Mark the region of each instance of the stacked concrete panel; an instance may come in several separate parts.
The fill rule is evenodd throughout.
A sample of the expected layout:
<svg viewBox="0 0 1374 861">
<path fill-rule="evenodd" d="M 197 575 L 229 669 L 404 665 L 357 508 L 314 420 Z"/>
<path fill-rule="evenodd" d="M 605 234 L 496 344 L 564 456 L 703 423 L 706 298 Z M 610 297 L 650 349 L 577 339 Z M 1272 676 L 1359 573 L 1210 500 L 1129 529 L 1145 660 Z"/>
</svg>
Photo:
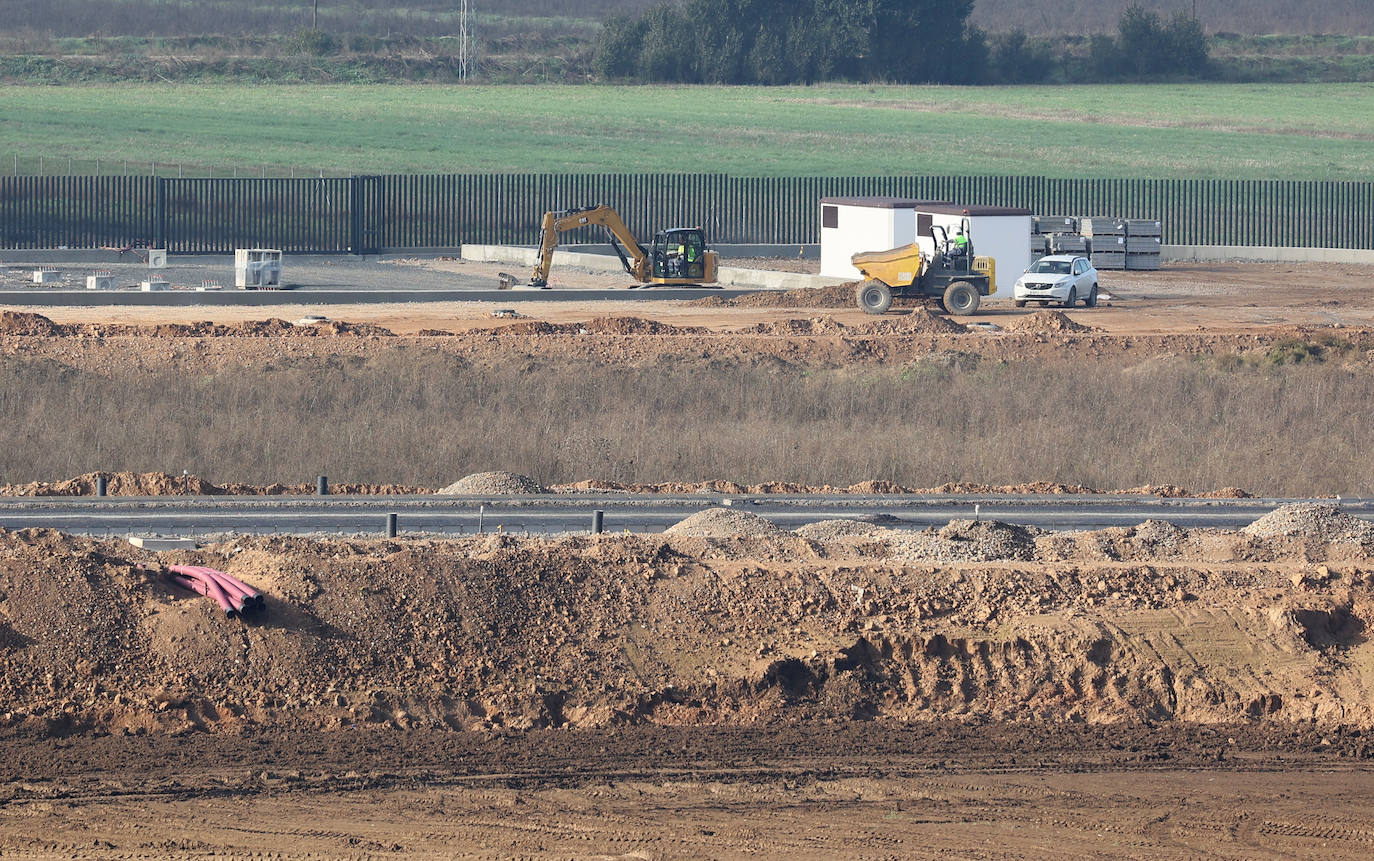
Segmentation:
<svg viewBox="0 0 1374 861">
<path fill-rule="evenodd" d="M 1033 220 L 1033 232 L 1037 234 L 1046 235 L 1065 233 L 1077 233 L 1079 229 L 1077 217 L 1068 216 L 1036 216 Z"/>
<path fill-rule="evenodd" d="M 1051 237 L 1051 253 L 1058 254 L 1069 254 L 1087 256 L 1090 252 L 1091 247 L 1090 240 L 1086 237 L 1074 234 L 1056 234 Z"/>
<path fill-rule="evenodd" d="M 1126 269 L 1126 247 L 1127 223 L 1123 219 L 1107 217 L 1092 217 L 1080 219 L 1080 228 L 1082 235 L 1090 240 L 1092 264 L 1098 269 Z"/>
<path fill-rule="evenodd" d="M 1158 221 L 1134 219 L 1127 221 L 1125 269 L 1134 270 L 1156 270 L 1160 269 L 1162 236 L 1162 224 Z"/>
<path fill-rule="evenodd" d="M 1036 259 L 1047 254 L 1059 254 L 1064 253 L 1087 254 L 1087 246 L 1078 232 L 1078 218 L 1070 216 L 1035 216 L 1032 221 L 1032 258 Z"/>
</svg>

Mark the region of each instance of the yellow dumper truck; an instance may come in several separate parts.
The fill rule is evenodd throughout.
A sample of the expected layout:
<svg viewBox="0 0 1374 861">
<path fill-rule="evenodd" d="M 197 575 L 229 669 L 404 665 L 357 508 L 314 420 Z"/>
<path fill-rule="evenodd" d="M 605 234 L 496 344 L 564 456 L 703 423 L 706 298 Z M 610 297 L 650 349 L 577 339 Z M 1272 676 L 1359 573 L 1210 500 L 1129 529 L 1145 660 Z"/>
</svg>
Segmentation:
<svg viewBox="0 0 1374 861">
<path fill-rule="evenodd" d="M 894 296 L 929 296 L 938 298 L 946 312 L 969 316 L 977 312 L 982 298 L 995 292 L 995 261 L 990 257 L 975 257 L 967 223 L 952 240 L 943 226 L 936 225 L 931 227 L 931 238 L 935 253 L 928 258 L 916 243 L 882 251 L 861 252 L 852 256 L 851 263 L 865 278 L 856 287 L 856 301 L 860 309 L 871 314 L 883 314 L 890 308 Z"/>
</svg>

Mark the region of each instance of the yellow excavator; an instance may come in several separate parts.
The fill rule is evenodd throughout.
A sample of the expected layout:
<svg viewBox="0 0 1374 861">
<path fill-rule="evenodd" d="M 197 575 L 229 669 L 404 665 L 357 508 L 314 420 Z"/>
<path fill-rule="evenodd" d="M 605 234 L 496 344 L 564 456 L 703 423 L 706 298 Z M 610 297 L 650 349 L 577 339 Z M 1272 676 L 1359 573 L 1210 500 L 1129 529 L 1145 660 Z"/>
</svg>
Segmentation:
<svg viewBox="0 0 1374 861">
<path fill-rule="evenodd" d="M 672 228 L 658 231 L 648 249 L 641 245 L 614 209 L 603 205 L 547 212 L 543 215 L 538 259 L 528 286 L 546 288 L 554 250 L 562 232 L 591 225 L 605 228 L 626 272 L 640 284 L 681 285 L 713 284 L 717 281 L 718 253 L 707 248 L 702 227 Z M 516 279 L 512 276 L 501 273 L 501 286 L 512 286 Z"/>
</svg>

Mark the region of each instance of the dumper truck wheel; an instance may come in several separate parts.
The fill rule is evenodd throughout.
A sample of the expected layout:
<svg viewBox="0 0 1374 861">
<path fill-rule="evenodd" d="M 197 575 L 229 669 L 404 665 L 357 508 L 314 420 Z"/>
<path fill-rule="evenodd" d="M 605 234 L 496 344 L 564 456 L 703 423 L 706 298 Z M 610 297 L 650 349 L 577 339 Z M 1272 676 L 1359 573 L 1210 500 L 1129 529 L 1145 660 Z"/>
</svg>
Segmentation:
<svg viewBox="0 0 1374 861">
<path fill-rule="evenodd" d="M 883 282 L 875 279 L 869 279 L 860 283 L 856 290 L 856 300 L 860 309 L 867 313 L 877 315 L 885 313 L 891 306 L 893 297 L 890 287 Z"/>
<path fill-rule="evenodd" d="M 948 313 L 962 315 L 971 315 L 977 312 L 980 302 L 980 297 L 976 288 L 970 283 L 966 281 L 955 281 L 948 286 L 943 295 L 943 305 Z"/>
</svg>

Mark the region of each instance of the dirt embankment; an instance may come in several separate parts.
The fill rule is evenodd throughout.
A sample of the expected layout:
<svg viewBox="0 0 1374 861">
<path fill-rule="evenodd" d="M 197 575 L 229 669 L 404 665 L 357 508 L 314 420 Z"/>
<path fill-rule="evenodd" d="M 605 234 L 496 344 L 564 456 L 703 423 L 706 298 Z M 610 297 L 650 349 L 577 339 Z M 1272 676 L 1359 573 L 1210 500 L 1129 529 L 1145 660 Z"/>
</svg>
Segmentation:
<svg viewBox="0 0 1374 861">
<path fill-rule="evenodd" d="M 470 495 L 474 496 L 604 492 L 671 495 L 722 494 L 753 495 L 785 494 L 796 495 L 844 494 L 867 495 L 902 494 L 1036 494 L 1040 495 L 1097 494 L 1143 495 L 1170 498 L 1250 498 L 1250 492 L 1235 488 L 1196 492 L 1173 485 L 1148 485 L 1121 490 L 1103 491 L 1079 485 L 1045 482 L 1010 485 L 952 483 L 933 488 L 911 488 L 888 481 L 869 480 L 842 487 L 784 482 L 745 484 L 724 480 L 638 484 L 591 479 L 546 487 L 531 477 L 500 471 L 470 474 L 440 489 L 405 484 L 329 483 L 330 494 L 387 495 Z M 111 496 L 231 495 L 307 495 L 316 493 L 317 485 L 300 483 L 258 485 L 238 482 L 214 483 L 193 474 L 179 476 L 165 473 L 95 472 L 62 480 L 0 485 L 0 496 L 40 497 L 96 495 L 98 478 L 106 478 L 106 493 Z"/>
<path fill-rule="evenodd" d="M 1331 507 L 1314 507 L 1260 521 L 1244 532 L 1185 530 L 1161 522 L 1083 533 L 1046 533 L 1006 524 L 961 522 L 921 534 L 831 522 L 791 534 L 728 510 L 701 513 L 672 534 L 524 539 L 493 535 L 447 541 L 319 541 L 289 538 L 242 539 L 164 558 L 224 569 L 267 593 L 268 613 L 252 625 L 225 618 L 213 602 L 178 589 L 134 563 L 153 560 L 145 551 L 41 531 L 0 533 L 0 724 L 62 732 L 85 728 L 125 732 L 229 731 L 250 725 L 338 728 L 357 725 L 475 729 L 658 724 L 741 724 L 788 717 L 1074 721 L 1296 721 L 1374 728 L 1374 651 L 1366 632 L 1374 613 L 1374 528 Z"/>
<path fill-rule="evenodd" d="M 276 318 L 232 324 L 219 324 L 208 322 L 188 323 L 166 323 L 149 326 L 103 323 L 57 323 L 40 314 L 7 310 L 0 313 L 0 335 L 93 338 L 141 336 L 150 337 L 280 337 L 301 338 L 348 335 L 393 337 L 392 331 L 372 324 L 325 320 L 299 325 Z"/>
<path fill-rule="evenodd" d="M 318 487 L 313 484 L 279 484 L 257 485 L 233 482 L 216 484 L 195 475 L 173 475 L 165 473 L 96 472 L 54 482 L 37 481 L 24 484 L 0 485 L 0 496 L 46 497 L 57 496 L 92 496 L 96 494 L 98 478 L 106 478 L 106 494 L 113 496 L 226 495 L 302 495 L 315 493 Z M 329 483 L 329 491 L 336 494 L 403 495 L 429 493 L 430 489 L 416 486 L 393 484 Z"/>
</svg>

